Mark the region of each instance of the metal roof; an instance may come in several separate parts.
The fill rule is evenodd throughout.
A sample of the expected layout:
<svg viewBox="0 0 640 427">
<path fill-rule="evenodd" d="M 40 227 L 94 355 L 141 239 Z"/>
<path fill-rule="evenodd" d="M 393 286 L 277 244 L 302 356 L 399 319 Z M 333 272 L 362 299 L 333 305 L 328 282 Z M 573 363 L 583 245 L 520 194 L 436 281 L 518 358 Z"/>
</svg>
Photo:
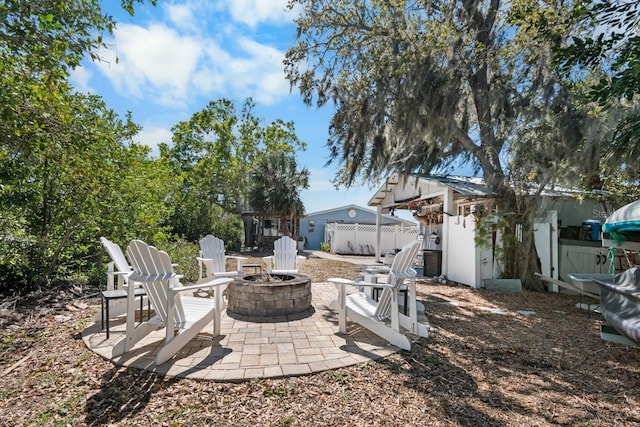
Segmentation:
<svg viewBox="0 0 640 427">
<path fill-rule="evenodd" d="M 421 181 L 423 182 L 428 181 L 444 187 L 448 187 L 460 194 L 467 197 L 489 197 L 494 195 L 488 191 L 483 179 L 478 177 L 447 176 L 427 175 L 410 175 L 405 178 L 412 178 L 416 180 L 416 191 L 412 198 L 401 201 L 406 202 L 419 199 L 423 196 L 420 191 L 419 185 Z M 389 193 L 393 193 L 398 185 L 404 185 L 404 178 L 400 175 L 394 172 L 385 182 L 369 201 L 367 205 L 372 206 L 379 205 L 386 198 Z M 398 203 L 398 201 L 393 202 Z"/>
<path fill-rule="evenodd" d="M 423 199 L 426 195 L 420 193 L 420 184 L 433 183 L 440 186 L 449 188 L 464 197 L 482 198 L 495 196 L 495 194 L 489 191 L 483 178 L 479 177 L 453 176 L 427 175 L 413 175 L 403 176 L 397 173 L 393 173 L 385 182 L 369 201 L 368 206 L 376 206 L 382 203 L 386 198 L 388 194 L 397 192 L 396 186 L 403 186 L 410 180 L 414 181 L 416 187 L 416 191 L 405 198 L 404 196 L 402 201 L 394 200 L 389 202 L 388 206 Z M 577 189 L 566 188 L 556 184 L 548 184 L 540 193 L 541 196 L 560 197 L 575 197 L 578 195 L 585 195 L 589 197 L 596 198 L 600 197 L 606 192 L 600 191 L 593 191 L 586 193 L 584 191 Z M 520 194 L 535 194 L 539 190 L 533 182 L 528 189 L 520 190 Z"/>
<path fill-rule="evenodd" d="M 420 179 L 423 179 L 438 182 L 465 196 L 486 197 L 493 196 L 493 193 L 489 192 L 483 178 L 477 177 L 447 176 L 420 176 Z"/>
</svg>

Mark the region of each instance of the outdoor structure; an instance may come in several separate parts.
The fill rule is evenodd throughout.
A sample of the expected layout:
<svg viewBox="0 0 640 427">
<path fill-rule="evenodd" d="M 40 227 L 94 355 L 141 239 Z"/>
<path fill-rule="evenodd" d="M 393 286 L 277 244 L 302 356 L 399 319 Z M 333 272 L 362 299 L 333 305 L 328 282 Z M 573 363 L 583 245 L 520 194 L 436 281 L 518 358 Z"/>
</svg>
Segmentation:
<svg viewBox="0 0 640 427">
<path fill-rule="evenodd" d="M 410 209 L 420 224 L 420 231 L 425 237 L 425 275 L 445 275 L 449 280 L 477 288 L 484 287 L 501 276 L 501 263 L 495 249 L 500 245 L 500 235 L 495 235 L 483 245 L 478 245 L 476 241 L 478 219 L 494 207 L 493 196 L 487 189 L 482 178 L 416 175 L 404 176 L 396 173 L 390 176 L 369 201 L 368 205 L 376 207 L 379 217 L 393 209 Z M 544 201 L 535 224 L 535 239 L 543 275 L 570 282 L 570 273 L 600 273 L 608 270 L 607 251 L 599 241 L 598 224 L 607 216 L 601 205 L 595 198 L 578 201 L 576 194 L 563 189 L 551 188 L 542 193 Z M 381 248 L 382 231 L 378 228 L 376 257 L 379 261 L 384 252 Z M 552 285 L 551 290 L 558 291 L 557 286 Z"/>
<path fill-rule="evenodd" d="M 300 234 L 305 240 L 304 249 L 313 250 L 320 250 L 323 242 L 330 244 L 332 253 L 361 253 L 369 246 L 372 251 L 375 243 L 375 228 L 377 215 L 375 211 L 352 204 L 337 208 L 311 213 L 300 220 Z M 380 217 L 381 225 L 393 227 L 414 228 L 417 224 L 385 214 Z M 404 243 L 415 240 L 415 232 L 413 237 L 402 244 L 389 244 L 388 250 L 402 247 Z M 354 234 L 360 237 L 357 242 L 354 238 Z M 348 242 L 351 242 L 352 249 L 349 248 Z"/>
<path fill-rule="evenodd" d="M 246 248 L 258 247 L 262 249 L 269 249 L 277 239 L 285 235 L 289 235 L 295 238 L 299 233 L 298 220 L 287 219 L 287 220 L 271 217 L 260 217 L 255 211 L 243 211 L 241 215 L 244 223 L 244 243 Z"/>
</svg>

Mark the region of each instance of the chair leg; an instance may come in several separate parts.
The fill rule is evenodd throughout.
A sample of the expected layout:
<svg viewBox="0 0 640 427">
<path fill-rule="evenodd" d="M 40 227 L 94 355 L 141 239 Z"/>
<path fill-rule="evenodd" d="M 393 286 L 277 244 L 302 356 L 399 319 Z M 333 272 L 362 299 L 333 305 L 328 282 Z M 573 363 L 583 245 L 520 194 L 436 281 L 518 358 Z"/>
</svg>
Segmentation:
<svg viewBox="0 0 640 427">
<path fill-rule="evenodd" d="M 404 294 L 404 304 L 403 311 L 406 316 L 408 312 L 408 291 L 409 290 L 405 289 Z"/>
<path fill-rule="evenodd" d="M 109 328 L 109 321 L 110 317 L 109 310 L 109 302 L 107 299 L 106 304 L 106 337 L 108 340 L 110 335 Z"/>
<path fill-rule="evenodd" d="M 143 303 L 144 295 L 140 296 L 140 319 L 139 324 L 142 324 L 143 320 Z"/>
</svg>

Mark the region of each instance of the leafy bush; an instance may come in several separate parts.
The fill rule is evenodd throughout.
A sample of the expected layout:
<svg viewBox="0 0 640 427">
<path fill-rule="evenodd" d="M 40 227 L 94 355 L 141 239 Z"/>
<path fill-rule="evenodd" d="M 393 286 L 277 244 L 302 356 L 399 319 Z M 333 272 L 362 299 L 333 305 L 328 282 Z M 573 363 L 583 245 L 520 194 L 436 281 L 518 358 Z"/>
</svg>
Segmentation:
<svg viewBox="0 0 640 427">
<path fill-rule="evenodd" d="M 213 216 L 211 223 L 211 234 L 223 240 L 227 250 L 233 250 L 236 243 L 242 241 L 244 234 L 244 224 L 242 218 L 238 215 L 222 211 L 222 207 L 216 206 L 217 214 Z"/>
<path fill-rule="evenodd" d="M 26 229 L 26 220 L 17 216 L 11 212 L 0 212 L 0 290 L 10 289 L 15 289 L 23 287 L 29 282 L 28 271 L 30 266 L 29 255 L 35 244 L 35 237 L 30 235 Z"/>
<path fill-rule="evenodd" d="M 198 243 L 188 242 L 184 240 L 180 240 L 176 241 L 167 241 L 156 244 L 159 249 L 167 252 L 173 264 L 178 264 L 174 268 L 176 273 L 184 276 L 181 280 L 182 283 L 188 283 L 197 281 L 198 277 L 198 267 L 196 257 L 199 253 L 200 248 Z"/>
</svg>

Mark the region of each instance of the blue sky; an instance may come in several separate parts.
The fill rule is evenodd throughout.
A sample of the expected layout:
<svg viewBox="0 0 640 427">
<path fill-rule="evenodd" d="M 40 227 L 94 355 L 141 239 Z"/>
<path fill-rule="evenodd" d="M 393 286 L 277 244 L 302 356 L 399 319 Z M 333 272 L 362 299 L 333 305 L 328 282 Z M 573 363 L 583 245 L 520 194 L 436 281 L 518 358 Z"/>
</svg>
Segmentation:
<svg viewBox="0 0 640 427">
<path fill-rule="evenodd" d="M 222 98 L 232 99 L 238 108 L 250 96 L 256 103 L 255 115 L 263 119 L 265 124 L 277 118 L 295 121 L 297 135 L 307 143 L 307 151 L 297 153 L 298 165 L 311 171 L 310 189 L 301 193 L 307 213 L 353 204 L 365 207 L 378 186 L 336 190 L 331 184 L 337 166 L 323 167 L 328 160 L 327 137 L 332 110 L 311 108 L 304 105 L 296 89 L 292 90 L 284 76 L 282 61 L 285 53 L 295 42 L 294 14 L 286 11 L 287 0 L 200 0 L 168 1 L 160 0 L 158 6 L 137 5 L 135 17 L 131 17 L 118 7 L 120 2 L 104 1 L 102 7 L 119 21 L 114 37 L 109 42 L 111 48 L 101 53 L 104 62 L 85 61 L 84 66 L 74 71 L 71 81 L 77 89 L 101 95 L 112 109 L 123 115 L 128 111 L 132 111 L 134 121 L 142 126 L 143 130 L 138 137 L 138 141 L 155 148 L 160 141 L 170 143 L 172 126 L 204 108 L 210 101 Z"/>
</svg>

